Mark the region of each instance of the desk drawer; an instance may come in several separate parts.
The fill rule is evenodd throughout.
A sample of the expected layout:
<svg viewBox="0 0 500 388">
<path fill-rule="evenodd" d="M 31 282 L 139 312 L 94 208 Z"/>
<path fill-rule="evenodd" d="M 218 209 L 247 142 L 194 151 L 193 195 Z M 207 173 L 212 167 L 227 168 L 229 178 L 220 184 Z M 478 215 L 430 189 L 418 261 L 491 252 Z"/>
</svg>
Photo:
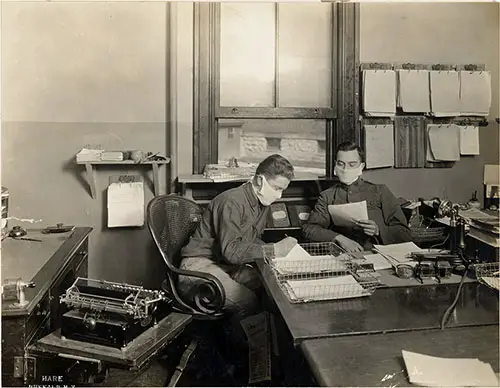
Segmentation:
<svg viewBox="0 0 500 388">
<path fill-rule="evenodd" d="M 40 303 L 38 303 L 32 312 L 28 317 L 26 321 L 26 326 L 25 330 L 26 336 L 26 345 L 30 344 L 34 340 L 40 338 L 45 335 L 50 331 L 50 317 L 51 319 L 50 309 L 51 299 L 49 294 L 47 293 L 42 299 Z"/>
</svg>

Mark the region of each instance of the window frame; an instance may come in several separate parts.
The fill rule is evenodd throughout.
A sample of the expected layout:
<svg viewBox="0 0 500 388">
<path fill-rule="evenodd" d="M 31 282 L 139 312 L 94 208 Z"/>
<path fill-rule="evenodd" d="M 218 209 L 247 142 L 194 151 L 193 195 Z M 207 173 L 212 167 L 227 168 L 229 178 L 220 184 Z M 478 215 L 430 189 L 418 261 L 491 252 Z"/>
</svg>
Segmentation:
<svg viewBox="0 0 500 388">
<path fill-rule="evenodd" d="M 359 3 L 332 3 L 332 83 L 331 108 L 258 107 L 220 107 L 220 3 L 194 3 L 194 85 L 193 128 L 193 173 L 202 173 L 205 164 L 218 163 L 218 119 L 320 119 L 326 121 L 326 176 L 331 178 L 333 171 L 333 153 L 337 145 L 346 140 L 359 142 L 360 136 L 359 110 L 357 98 L 359 87 Z M 278 89 L 278 66 L 275 66 L 275 105 L 279 104 Z M 278 11 L 275 15 L 277 24 Z"/>
</svg>

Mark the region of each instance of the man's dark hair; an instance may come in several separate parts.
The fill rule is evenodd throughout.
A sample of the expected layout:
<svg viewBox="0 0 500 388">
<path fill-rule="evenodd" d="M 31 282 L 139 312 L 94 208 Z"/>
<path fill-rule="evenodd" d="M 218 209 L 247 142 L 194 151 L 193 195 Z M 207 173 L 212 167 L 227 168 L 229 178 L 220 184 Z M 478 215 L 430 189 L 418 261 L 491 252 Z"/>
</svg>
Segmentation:
<svg viewBox="0 0 500 388">
<path fill-rule="evenodd" d="M 339 151 L 344 151 L 344 152 L 356 150 L 360 156 L 361 162 L 365 162 L 365 157 L 364 152 L 361 147 L 354 143 L 349 141 L 348 141 L 341 143 L 337 148 L 337 150 L 335 154 L 335 159 L 337 156 Z"/>
<path fill-rule="evenodd" d="M 262 161 L 258 166 L 256 171 L 256 175 L 262 175 L 266 177 L 266 179 L 270 178 L 272 179 L 278 176 L 283 176 L 290 180 L 294 179 L 294 169 L 291 163 L 287 159 L 282 156 L 277 154 L 273 154 Z"/>
</svg>

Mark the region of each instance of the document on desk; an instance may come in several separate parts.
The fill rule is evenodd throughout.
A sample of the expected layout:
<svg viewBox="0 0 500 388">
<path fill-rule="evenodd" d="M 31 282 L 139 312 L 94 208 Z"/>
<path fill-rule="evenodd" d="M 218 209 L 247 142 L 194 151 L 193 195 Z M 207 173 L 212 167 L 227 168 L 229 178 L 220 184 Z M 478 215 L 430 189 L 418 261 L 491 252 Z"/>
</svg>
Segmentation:
<svg viewBox="0 0 500 388">
<path fill-rule="evenodd" d="M 143 182 L 133 182 L 129 183 L 113 183 L 109 185 L 107 193 L 108 221 L 108 228 L 121 227 L 134 227 L 143 226 L 145 220 L 144 207 L 145 203 L 144 194 Z"/>
<path fill-rule="evenodd" d="M 388 261 L 386 257 L 381 254 L 377 253 L 373 254 L 368 254 L 364 255 L 364 257 L 368 263 L 374 264 L 373 265 L 375 271 L 381 270 L 388 269 L 392 268 L 392 264 Z"/>
<path fill-rule="evenodd" d="M 290 280 L 286 281 L 290 294 L 291 298 L 296 300 L 298 299 L 311 301 L 318 300 L 343 299 L 365 296 L 367 292 L 356 280 L 352 275 L 343 275 L 345 276 L 340 276 L 308 280 Z"/>
<path fill-rule="evenodd" d="M 413 252 L 426 252 L 427 250 L 419 248 L 415 243 L 411 242 L 407 242 L 403 243 L 384 245 L 374 245 L 374 250 L 381 254 L 389 260 L 392 264 L 396 265 L 406 263 L 413 261 L 407 256 Z"/>
<path fill-rule="evenodd" d="M 446 358 L 430 356 L 403 350 L 402 353 L 410 383 L 420 386 L 434 387 L 438 386 L 443 387 L 466 387 L 471 386 L 496 387 L 500 384 L 490 364 L 483 362 L 476 358 Z"/>
<path fill-rule="evenodd" d="M 336 205 L 328 205 L 328 210 L 330 214 L 333 224 L 337 226 L 350 227 L 354 227 L 359 220 L 368 220 L 367 205 L 366 201 L 362 201 L 358 202 Z"/>
</svg>

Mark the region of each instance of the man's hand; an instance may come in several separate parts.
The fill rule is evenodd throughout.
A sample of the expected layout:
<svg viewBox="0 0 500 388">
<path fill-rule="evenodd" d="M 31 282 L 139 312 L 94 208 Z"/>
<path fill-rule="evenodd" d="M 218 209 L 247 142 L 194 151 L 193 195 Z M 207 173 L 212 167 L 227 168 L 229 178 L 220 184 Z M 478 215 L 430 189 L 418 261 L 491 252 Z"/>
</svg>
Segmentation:
<svg viewBox="0 0 500 388">
<path fill-rule="evenodd" d="M 363 251 L 363 249 L 361 245 L 355 241 L 352 240 L 340 234 L 335 237 L 334 242 L 335 242 L 342 247 L 345 251 L 350 252 L 359 252 Z"/>
<path fill-rule="evenodd" d="M 357 224 L 363 231 L 366 235 L 371 236 L 375 236 L 379 235 L 379 228 L 375 221 L 371 220 L 358 220 Z"/>
<path fill-rule="evenodd" d="M 296 239 L 292 237 L 286 237 L 286 238 L 274 244 L 275 257 L 285 257 L 297 243 Z"/>
</svg>

